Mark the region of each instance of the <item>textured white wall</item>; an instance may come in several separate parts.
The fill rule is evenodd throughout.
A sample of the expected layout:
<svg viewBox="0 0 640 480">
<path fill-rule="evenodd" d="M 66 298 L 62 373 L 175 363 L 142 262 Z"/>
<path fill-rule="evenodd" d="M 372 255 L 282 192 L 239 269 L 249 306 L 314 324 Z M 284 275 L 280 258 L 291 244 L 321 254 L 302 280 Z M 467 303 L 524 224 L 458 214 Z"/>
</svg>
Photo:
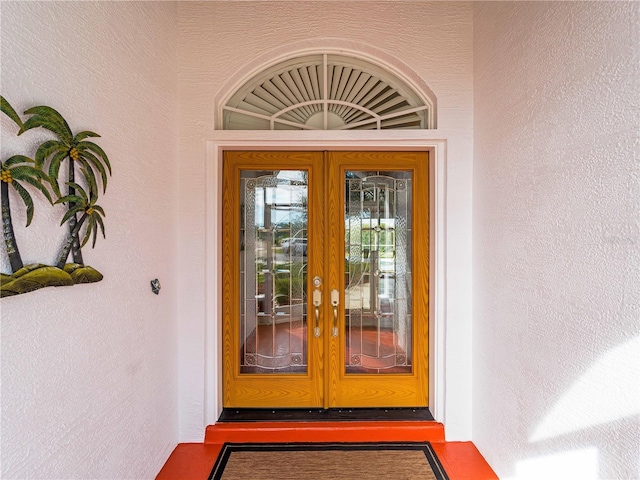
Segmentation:
<svg viewBox="0 0 640 480">
<path fill-rule="evenodd" d="M 104 280 L 98 284 L 46 289 L 1 300 L 2 420 L 2 479 L 154 478 L 178 440 L 177 380 L 176 225 L 177 200 L 177 5 L 163 2 L 1 2 L 1 92 L 19 111 L 43 103 L 59 110 L 75 131 L 90 129 L 103 135 L 97 141 L 108 154 L 114 170 L 107 191 L 100 201 L 106 212 L 106 240 L 99 239 L 95 249 L 84 248 L 85 261 L 104 274 Z M 14 222 L 24 261 L 52 263 L 65 233 L 59 225 L 62 211 L 37 198 L 34 223 L 25 230 L 25 213 L 14 195 Z M 31 131 L 15 139 L 15 125 L 2 118 L 2 158 L 32 148 L 41 136 Z M 158 276 L 163 287 L 159 297 L 150 293 L 149 280 Z M 2 249 L 2 271 L 9 269 Z"/>
<path fill-rule="evenodd" d="M 638 158 L 640 83 L 640 4 L 633 2 L 498 2 L 474 4 L 474 206 L 473 439 L 502 478 L 525 478 L 640 479 L 640 341 L 640 163 Z"/>
<path fill-rule="evenodd" d="M 214 138 L 215 101 L 228 80 L 260 56 L 285 49 L 289 45 L 304 41 L 319 48 L 330 40 L 333 47 L 340 42 L 362 45 L 362 51 L 378 49 L 408 65 L 425 81 L 438 98 L 438 131 L 434 133 L 447 140 L 447 281 L 446 394 L 446 425 L 449 438 L 469 438 L 471 433 L 471 225 L 472 139 L 472 9 L 470 3 L 448 2 L 315 2 L 180 2 L 179 7 L 180 47 L 179 51 L 180 155 L 180 218 L 179 223 L 180 263 L 180 437 L 182 441 L 200 441 L 203 434 L 205 405 L 205 246 L 204 139 Z"/>
</svg>

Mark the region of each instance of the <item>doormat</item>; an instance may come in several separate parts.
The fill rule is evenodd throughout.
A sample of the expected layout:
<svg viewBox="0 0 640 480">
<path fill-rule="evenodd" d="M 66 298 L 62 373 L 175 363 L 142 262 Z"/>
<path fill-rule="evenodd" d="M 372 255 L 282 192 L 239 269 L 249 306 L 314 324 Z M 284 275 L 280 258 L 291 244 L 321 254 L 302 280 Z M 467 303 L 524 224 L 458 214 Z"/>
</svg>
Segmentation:
<svg viewBox="0 0 640 480">
<path fill-rule="evenodd" d="M 248 443 L 225 443 L 209 476 L 209 480 L 234 480 L 241 479 L 264 480 L 299 480 L 303 479 L 324 480 L 372 480 L 383 479 L 406 480 L 449 480 L 449 479 L 429 442 L 394 442 L 392 443 L 270 443 L 266 444 Z"/>
</svg>

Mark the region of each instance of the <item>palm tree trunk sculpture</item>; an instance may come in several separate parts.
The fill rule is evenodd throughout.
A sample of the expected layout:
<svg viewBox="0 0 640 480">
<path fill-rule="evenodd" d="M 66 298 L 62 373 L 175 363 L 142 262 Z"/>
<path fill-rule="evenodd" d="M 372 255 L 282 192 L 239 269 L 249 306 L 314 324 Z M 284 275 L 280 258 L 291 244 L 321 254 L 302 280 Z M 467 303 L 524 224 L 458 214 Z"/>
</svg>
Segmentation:
<svg viewBox="0 0 640 480">
<path fill-rule="evenodd" d="M 10 208 L 9 187 L 9 182 L 5 180 L 6 176 L 3 171 L 2 178 L 2 183 L 0 181 L 2 218 L 4 237 L 6 249 L 12 271 L 13 274 L 19 269 L 23 268 L 23 264 L 16 240 L 13 227 Z"/>
<path fill-rule="evenodd" d="M 84 263 L 80 245 L 78 230 L 75 228 L 78 223 L 76 215 L 72 215 L 68 221 L 69 231 L 72 239 L 71 250 L 73 258 L 73 262 L 79 264 L 83 265 Z M 68 191 L 69 196 L 75 195 L 75 189 L 70 185 L 75 182 L 75 164 L 73 156 L 69 156 L 68 180 L 69 184 Z M 75 207 L 75 203 L 71 202 L 69 204 L 69 210 L 71 210 Z M 66 262 L 66 256 L 62 263 Z"/>
<path fill-rule="evenodd" d="M 69 232 L 69 234 L 60 252 L 56 261 L 56 267 L 62 269 L 64 268 L 67 258 L 75 243 L 78 243 L 79 247 L 79 232 L 82 225 L 88 216 L 87 213 L 84 213 L 79 220 L 73 219 L 74 226 Z"/>
</svg>

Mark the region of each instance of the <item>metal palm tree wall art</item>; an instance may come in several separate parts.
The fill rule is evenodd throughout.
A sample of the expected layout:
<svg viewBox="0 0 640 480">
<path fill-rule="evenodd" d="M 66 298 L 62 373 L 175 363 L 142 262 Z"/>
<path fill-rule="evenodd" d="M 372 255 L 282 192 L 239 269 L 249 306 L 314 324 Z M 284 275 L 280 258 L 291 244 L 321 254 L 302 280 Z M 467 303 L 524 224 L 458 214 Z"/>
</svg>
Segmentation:
<svg viewBox="0 0 640 480">
<path fill-rule="evenodd" d="M 102 193 L 106 192 L 107 180 L 111 173 L 111 166 L 105 152 L 94 142 L 86 139 L 100 137 L 92 131 L 82 131 L 74 135 L 65 119 L 53 107 L 39 106 L 28 109 L 24 114 L 29 116 L 24 122 L 5 98 L 0 96 L 1 109 L 19 128 L 17 136 L 33 128 L 42 128 L 54 134 L 56 138 L 45 141 L 37 148 L 34 159 L 23 155 L 15 155 L 0 162 L 1 175 L 0 179 L 3 231 L 5 247 L 11 269 L 11 274 L 0 273 L 0 293 L 2 297 L 16 295 L 51 286 L 70 286 L 75 284 L 99 282 L 104 277 L 101 273 L 84 263 L 81 249 L 91 240 L 94 248 L 99 231 L 105 238 L 104 211 L 97 203 L 101 183 Z M 39 264 L 24 265 L 18 247 L 11 216 L 10 185 L 17 192 L 27 210 L 27 228 L 31 223 L 34 213 L 34 202 L 29 190 L 37 189 L 52 205 L 67 204 L 67 210 L 61 221 L 61 225 L 67 224 L 67 233 L 54 266 Z M 62 194 L 59 179 L 63 163 L 67 163 L 65 182 L 67 193 Z M 66 263 L 70 253 L 73 262 Z M 78 169 L 81 174 L 77 180 Z"/>
</svg>

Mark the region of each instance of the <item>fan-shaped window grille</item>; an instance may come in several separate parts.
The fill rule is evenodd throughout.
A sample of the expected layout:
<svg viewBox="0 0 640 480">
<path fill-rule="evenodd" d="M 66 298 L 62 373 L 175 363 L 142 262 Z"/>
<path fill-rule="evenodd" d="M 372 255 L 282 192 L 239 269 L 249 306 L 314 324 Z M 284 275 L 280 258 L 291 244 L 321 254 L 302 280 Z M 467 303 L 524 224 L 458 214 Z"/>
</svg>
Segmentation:
<svg viewBox="0 0 640 480">
<path fill-rule="evenodd" d="M 402 80 L 382 68 L 360 59 L 340 55 L 321 54 L 291 59 L 273 66 L 254 77 L 237 91 L 223 107 L 223 128 L 227 130 L 343 130 L 422 129 L 435 128 L 433 102 L 420 96 Z"/>
</svg>

